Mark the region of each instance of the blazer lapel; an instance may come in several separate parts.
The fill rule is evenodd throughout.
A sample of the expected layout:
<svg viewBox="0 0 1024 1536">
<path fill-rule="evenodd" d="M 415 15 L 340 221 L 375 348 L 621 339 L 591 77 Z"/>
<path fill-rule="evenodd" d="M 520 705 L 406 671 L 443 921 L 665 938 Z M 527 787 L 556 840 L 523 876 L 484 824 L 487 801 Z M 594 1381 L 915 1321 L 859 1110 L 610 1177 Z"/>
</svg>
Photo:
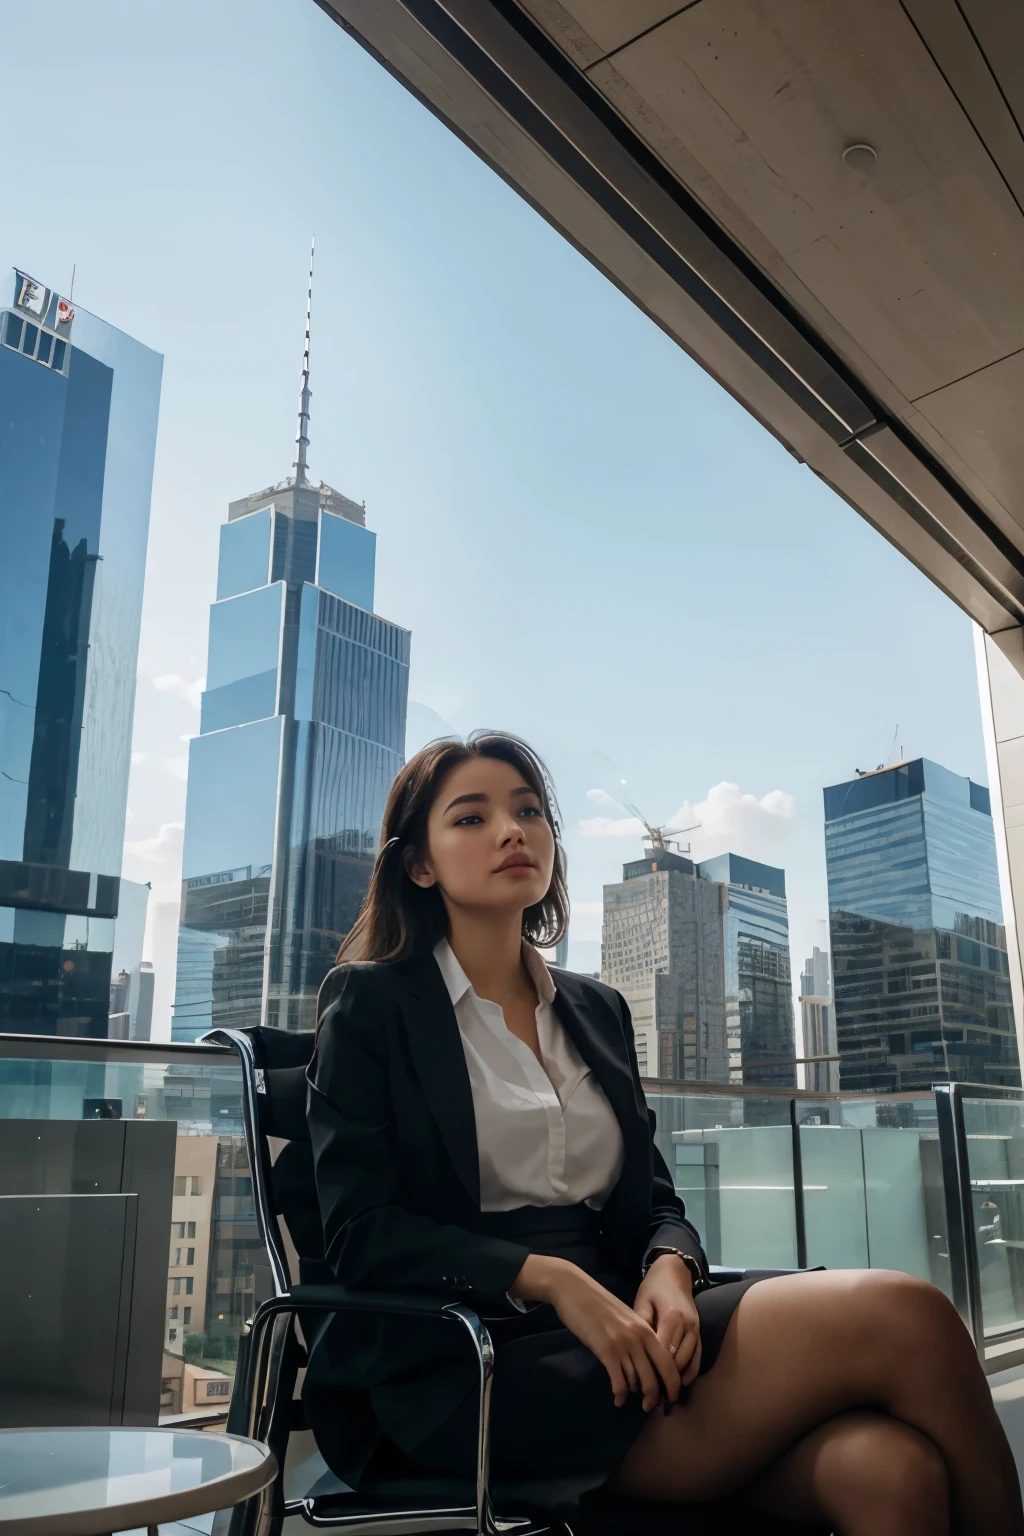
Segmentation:
<svg viewBox="0 0 1024 1536">
<path fill-rule="evenodd" d="M 596 1014 L 597 1010 L 584 989 L 577 984 L 572 976 L 552 972 L 556 987 L 554 1006 L 556 1013 L 584 1061 L 591 1069 L 613 1108 L 625 1136 L 629 1135 L 639 1114 L 645 1118 L 646 1111 L 642 1101 L 637 1099 L 637 1090 L 624 1052 L 617 1038 L 618 1030 L 615 1024 L 603 1026 Z"/>
<path fill-rule="evenodd" d="M 402 1001 L 403 1018 L 414 1064 L 430 1111 L 452 1163 L 476 1210 L 480 1209 L 480 1183 L 475 1116 L 471 1088 L 460 1032 L 452 1003 L 433 955 L 408 963 Z"/>
<path fill-rule="evenodd" d="M 607 1023 L 601 1016 L 608 1011 L 599 998 L 592 999 L 571 974 L 553 973 L 556 989 L 554 1007 L 563 1026 L 606 1095 L 623 1132 L 623 1172 L 604 1212 L 622 1232 L 634 1236 L 649 1225 L 651 1179 L 652 1175 L 649 1126 L 646 1103 L 630 1069 L 621 1039 L 618 1019 L 608 1017 Z"/>
</svg>

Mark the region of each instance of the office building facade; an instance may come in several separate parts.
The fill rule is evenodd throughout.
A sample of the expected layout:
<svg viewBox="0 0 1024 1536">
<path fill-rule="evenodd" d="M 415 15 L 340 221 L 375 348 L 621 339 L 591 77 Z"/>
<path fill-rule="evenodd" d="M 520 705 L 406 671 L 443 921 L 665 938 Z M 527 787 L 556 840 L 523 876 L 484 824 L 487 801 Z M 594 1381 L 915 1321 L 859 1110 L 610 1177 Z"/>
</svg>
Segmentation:
<svg viewBox="0 0 1024 1536">
<path fill-rule="evenodd" d="M 107 1033 L 116 927 L 123 899 L 121 876 L 139 633 L 162 366 L 160 355 L 19 271 L 11 303 L 0 312 L 0 1030 L 101 1038 Z"/>
<path fill-rule="evenodd" d="M 403 759 L 410 645 L 410 633 L 374 614 L 375 534 L 366 528 L 364 508 L 325 484 L 310 484 L 306 470 L 309 391 L 307 334 L 295 474 L 274 487 L 230 504 L 221 539 L 216 602 L 211 607 L 208 666 L 199 733 L 190 744 L 173 1040 L 193 1040 L 209 1028 L 263 1024 L 293 1030 L 314 1028 L 317 990 L 359 909 L 368 882 L 388 788 Z"/>
<path fill-rule="evenodd" d="M 727 1041 L 730 1082 L 749 1086 L 768 1085 L 782 1087 L 795 1085 L 795 1054 L 788 916 L 784 871 L 728 852 L 696 866 L 702 879 L 723 884 L 724 947 Z"/>
<path fill-rule="evenodd" d="M 825 788 L 825 828 L 836 1036 L 842 1088 L 881 1092 L 930 1087 L 934 1082 L 964 1081 L 1016 1087 L 1020 1073 L 988 789 L 927 760 L 919 759 Z"/>
<path fill-rule="evenodd" d="M 604 886 L 601 979 L 618 990 L 630 1006 L 640 1073 L 647 1078 L 728 1081 L 724 935 L 725 890 L 721 884 L 702 878 L 691 860 L 663 849 L 652 849 L 645 858 L 623 865 L 623 882 Z"/>
<path fill-rule="evenodd" d="M 837 1055 L 829 954 L 815 945 L 812 954 L 806 961 L 800 980 L 800 1005 L 804 1058 L 818 1058 Z M 805 1083 L 808 1090 L 825 1093 L 837 1092 L 839 1088 L 839 1062 L 808 1059 L 805 1068 Z"/>
</svg>

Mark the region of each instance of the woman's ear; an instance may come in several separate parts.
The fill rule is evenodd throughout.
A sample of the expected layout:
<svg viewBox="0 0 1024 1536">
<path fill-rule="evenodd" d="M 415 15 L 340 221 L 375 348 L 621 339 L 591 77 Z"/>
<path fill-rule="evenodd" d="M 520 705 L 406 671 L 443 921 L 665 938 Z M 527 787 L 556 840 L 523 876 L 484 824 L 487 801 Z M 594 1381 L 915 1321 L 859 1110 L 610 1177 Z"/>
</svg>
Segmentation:
<svg viewBox="0 0 1024 1536">
<path fill-rule="evenodd" d="M 435 878 L 426 861 L 416 861 L 410 852 L 405 861 L 406 873 L 413 882 L 422 889 L 427 889 L 435 885 Z"/>
</svg>

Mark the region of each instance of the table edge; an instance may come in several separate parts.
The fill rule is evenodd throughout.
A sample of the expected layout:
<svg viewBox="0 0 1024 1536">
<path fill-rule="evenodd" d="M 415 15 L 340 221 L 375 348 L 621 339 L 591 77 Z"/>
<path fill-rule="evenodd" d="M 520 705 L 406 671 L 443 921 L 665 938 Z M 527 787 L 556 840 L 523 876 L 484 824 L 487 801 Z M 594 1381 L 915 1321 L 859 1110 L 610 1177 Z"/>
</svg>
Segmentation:
<svg viewBox="0 0 1024 1536">
<path fill-rule="evenodd" d="M 61 1514 L 41 1514 L 0 1520 L 3 1536 L 95 1536 L 99 1532 L 113 1532 L 180 1521 L 196 1515 L 212 1513 L 248 1499 L 271 1484 L 279 1471 L 276 1458 L 266 1445 L 243 1436 L 219 1436 L 258 1447 L 265 1455 L 257 1466 L 226 1473 L 214 1480 L 178 1492 L 163 1494 L 157 1498 Z"/>
</svg>

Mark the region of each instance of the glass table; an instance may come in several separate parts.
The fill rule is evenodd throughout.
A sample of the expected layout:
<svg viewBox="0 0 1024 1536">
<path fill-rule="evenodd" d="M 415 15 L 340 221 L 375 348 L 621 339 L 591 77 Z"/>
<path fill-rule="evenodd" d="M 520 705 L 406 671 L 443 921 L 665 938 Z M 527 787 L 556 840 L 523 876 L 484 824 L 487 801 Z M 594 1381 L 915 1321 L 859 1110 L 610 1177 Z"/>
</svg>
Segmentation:
<svg viewBox="0 0 1024 1536">
<path fill-rule="evenodd" d="M 158 1525 L 226 1508 L 258 1493 L 274 1480 L 277 1469 L 274 1457 L 266 1446 L 245 1438 L 206 1431 L 151 1428 L 0 1429 L 0 1528 L 6 1536 L 93 1536 L 146 1526 L 153 1536 Z"/>
</svg>

